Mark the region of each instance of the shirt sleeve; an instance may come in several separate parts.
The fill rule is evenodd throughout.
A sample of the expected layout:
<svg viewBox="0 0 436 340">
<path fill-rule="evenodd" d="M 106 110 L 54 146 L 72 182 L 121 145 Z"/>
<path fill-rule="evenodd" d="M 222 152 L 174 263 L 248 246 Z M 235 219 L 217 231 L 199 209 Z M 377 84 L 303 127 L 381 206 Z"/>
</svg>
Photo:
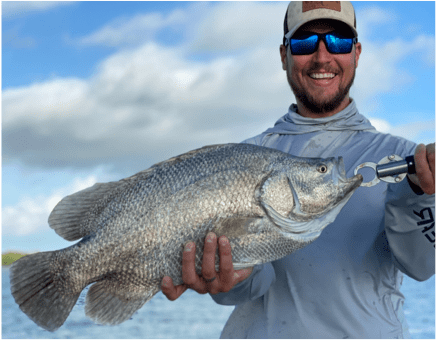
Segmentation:
<svg viewBox="0 0 436 340">
<path fill-rule="evenodd" d="M 264 264 L 254 266 L 252 274 L 246 279 L 236 285 L 233 289 L 226 293 L 221 293 L 211 296 L 216 303 L 223 305 L 235 305 L 243 303 L 247 301 L 257 299 L 266 293 L 270 286 L 274 283 L 276 278 L 274 269 L 271 263 L 266 263 Z"/>
<path fill-rule="evenodd" d="M 420 194 L 416 194 L 411 188 L 407 180 L 403 180 L 401 183 L 388 185 L 386 200 L 385 215 L 385 228 L 388 241 L 394 263 L 399 270 L 418 281 L 424 281 L 431 277 L 435 272 L 435 231 L 434 227 L 435 199 L 435 195 Z"/>
</svg>

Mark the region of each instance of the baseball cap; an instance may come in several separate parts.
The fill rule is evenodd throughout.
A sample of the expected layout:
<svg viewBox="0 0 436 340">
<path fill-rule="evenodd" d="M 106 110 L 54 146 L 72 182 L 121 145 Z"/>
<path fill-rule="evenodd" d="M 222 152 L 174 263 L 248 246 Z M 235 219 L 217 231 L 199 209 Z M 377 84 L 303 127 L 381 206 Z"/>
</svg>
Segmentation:
<svg viewBox="0 0 436 340">
<path fill-rule="evenodd" d="M 320 19 L 331 19 L 340 21 L 348 25 L 356 37 L 358 36 L 356 28 L 356 19 L 353 5 L 348 1 L 291 1 L 288 6 L 284 23 L 284 35 L 291 37 L 301 26 L 310 21 Z"/>
</svg>

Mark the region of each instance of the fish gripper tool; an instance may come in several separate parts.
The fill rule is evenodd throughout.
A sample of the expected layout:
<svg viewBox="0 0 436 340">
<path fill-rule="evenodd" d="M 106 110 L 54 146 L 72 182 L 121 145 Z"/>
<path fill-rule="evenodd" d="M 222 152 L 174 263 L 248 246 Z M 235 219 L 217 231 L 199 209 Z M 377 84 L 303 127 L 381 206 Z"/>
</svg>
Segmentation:
<svg viewBox="0 0 436 340">
<path fill-rule="evenodd" d="M 381 181 L 389 183 L 399 183 L 405 178 L 407 174 L 414 174 L 416 171 L 415 166 L 414 155 L 408 156 L 404 159 L 397 155 L 393 154 L 385 157 L 380 160 L 377 164 L 373 162 L 366 162 L 359 165 L 354 169 L 354 174 L 357 175 L 358 170 L 367 167 L 372 168 L 375 172 L 375 176 L 373 180 L 361 184 L 362 187 L 371 187 L 377 184 Z"/>
</svg>

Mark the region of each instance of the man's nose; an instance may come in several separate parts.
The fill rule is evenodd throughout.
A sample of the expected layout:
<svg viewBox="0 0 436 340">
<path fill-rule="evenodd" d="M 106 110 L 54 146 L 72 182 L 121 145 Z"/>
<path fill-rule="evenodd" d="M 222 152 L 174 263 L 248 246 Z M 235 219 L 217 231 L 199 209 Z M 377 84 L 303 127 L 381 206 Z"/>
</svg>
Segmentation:
<svg viewBox="0 0 436 340">
<path fill-rule="evenodd" d="M 315 60 L 320 63 L 327 62 L 331 60 L 332 55 L 329 53 L 323 40 L 322 39 L 319 43 L 318 49 L 315 51 L 314 56 Z"/>
</svg>

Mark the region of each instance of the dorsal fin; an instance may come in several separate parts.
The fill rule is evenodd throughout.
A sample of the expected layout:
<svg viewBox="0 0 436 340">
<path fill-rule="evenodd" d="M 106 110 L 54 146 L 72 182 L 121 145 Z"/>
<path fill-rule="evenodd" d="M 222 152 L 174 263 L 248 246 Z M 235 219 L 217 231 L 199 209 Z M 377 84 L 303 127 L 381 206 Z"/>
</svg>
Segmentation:
<svg viewBox="0 0 436 340">
<path fill-rule="evenodd" d="M 170 166 L 182 161 L 186 160 L 198 154 L 209 152 L 210 150 L 217 149 L 228 146 L 229 147 L 234 146 L 232 145 L 237 145 L 239 144 L 234 144 L 228 143 L 230 144 L 220 144 L 204 146 L 200 148 L 192 150 L 183 154 L 176 156 L 164 161 L 160 162 L 156 164 L 151 167 L 152 168 L 163 166 Z"/>
<path fill-rule="evenodd" d="M 120 191 L 131 185 L 138 180 L 143 180 L 152 173 L 153 169 L 147 169 L 127 178 L 118 181 L 105 183 L 97 183 L 90 187 L 63 198 L 55 207 L 51 213 L 48 220 L 49 226 L 60 236 L 69 241 L 73 241 L 89 235 L 98 229 L 98 224 L 93 222 L 98 215 L 91 215 L 91 211 L 95 211 L 98 206 L 102 210 L 110 199 Z"/>
<path fill-rule="evenodd" d="M 91 233 L 97 225 L 89 222 L 89 213 L 104 197 L 108 195 L 121 184 L 118 182 L 111 182 L 109 183 L 97 183 L 93 186 L 63 198 L 55 207 L 51 213 L 48 220 L 49 225 L 60 236 L 69 241 L 77 240 Z"/>
</svg>

